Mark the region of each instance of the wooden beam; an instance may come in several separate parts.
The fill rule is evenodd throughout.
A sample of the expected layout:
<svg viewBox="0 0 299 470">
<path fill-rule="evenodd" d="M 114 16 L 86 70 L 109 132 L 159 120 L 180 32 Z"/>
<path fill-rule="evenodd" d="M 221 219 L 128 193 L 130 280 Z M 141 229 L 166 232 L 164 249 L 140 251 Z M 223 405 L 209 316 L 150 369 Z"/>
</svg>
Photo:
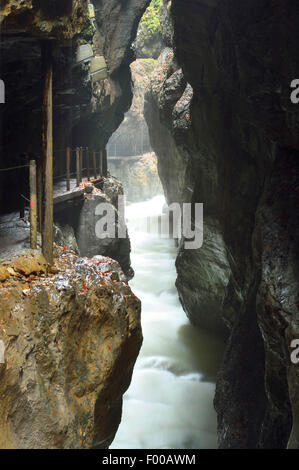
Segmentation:
<svg viewBox="0 0 299 470">
<path fill-rule="evenodd" d="M 35 160 L 31 160 L 30 163 L 29 179 L 30 193 L 30 245 L 31 249 L 37 249 L 37 179 L 36 164 Z"/>
<path fill-rule="evenodd" d="M 83 149 L 84 148 L 80 147 L 80 183 L 82 182 L 83 172 Z"/>
<path fill-rule="evenodd" d="M 103 172 L 102 159 L 102 151 L 100 151 L 99 154 L 99 170 L 101 178 L 103 176 Z"/>
<path fill-rule="evenodd" d="M 94 179 L 97 179 L 97 173 L 96 158 L 96 154 L 94 150 L 93 152 L 93 165 Z"/>
<path fill-rule="evenodd" d="M 25 208 L 26 204 L 24 196 L 25 196 L 27 189 L 28 182 L 26 174 L 27 170 L 27 169 L 22 168 L 19 170 L 20 180 L 18 184 L 19 196 L 19 205 L 20 219 L 24 219 L 25 217 Z M 24 154 L 22 154 L 20 160 L 20 164 L 27 164 L 27 161 Z"/>
<path fill-rule="evenodd" d="M 102 153 L 102 176 L 107 177 L 108 166 L 107 159 L 107 152 L 106 148 L 105 148 Z"/>
<path fill-rule="evenodd" d="M 90 167 L 89 162 L 90 164 L 89 159 L 89 150 L 90 149 L 86 148 L 86 162 L 87 174 L 87 178 L 89 182 L 90 180 Z"/>
<path fill-rule="evenodd" d="M 81 180 L 80 177 L 80 150 L 77 146 L 76 151 L 76 178 L 77 182 L 76 183 L 78 188 L 80 185 Z"/>
<path fill-rule="evenodd" d="M 38 157 L 37 164 L 37 196 L 38 216 L 38 229 L 41 234 L 42 232 L 42 228 L 43 224 L 42 213 L 43 187 L 43 175 L 42 160 Z"/>
<path fill-rule="evenodd" d="M 44 186 L 43 197 L 43 212 L 42 243 L 42 252 L 47 262 L 51 265 L 53 264 L 53 109 L 52 86 L 53 77 L 52 56 L 52 46 L 50 42 L 43 41 L 42 46 L 42 83 L 43 87 L 42 102 L 42 150 L 43 168 L 44 172 L 43 177 Z"/>
<path fill-rule="evenodd" d="M 70 191 L 70 167 L 71 151 L 70 147 L 67 147 L 66 152 L 66 190 L 69 191 Z"/>
</svg>

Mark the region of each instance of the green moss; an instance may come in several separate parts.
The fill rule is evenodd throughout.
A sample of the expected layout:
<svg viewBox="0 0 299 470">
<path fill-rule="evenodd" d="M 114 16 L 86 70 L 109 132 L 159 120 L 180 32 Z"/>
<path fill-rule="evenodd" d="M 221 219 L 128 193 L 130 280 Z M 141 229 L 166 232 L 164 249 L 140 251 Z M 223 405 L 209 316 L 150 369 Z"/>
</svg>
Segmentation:
<svg viewBox="0 0 299 470">
<path fill-rule="evenodd" d="M 155 36 L 156 34 L 161 32 L 160 22 L 159 19 L 159 15 L 160 9 L 162 5 L 162 0 L 153 0 L 149 6 L 143 16 L 141 21 L 142 29 L 142 35 L 144 40 L 148 40 Z"/>
<path fill-rule="evenodd" d="M 141 58 L 137 60 L 144 63 L 148 63 L 157 64 L 158 62 L 158 60 L 151 58 Z"/>
</svg>

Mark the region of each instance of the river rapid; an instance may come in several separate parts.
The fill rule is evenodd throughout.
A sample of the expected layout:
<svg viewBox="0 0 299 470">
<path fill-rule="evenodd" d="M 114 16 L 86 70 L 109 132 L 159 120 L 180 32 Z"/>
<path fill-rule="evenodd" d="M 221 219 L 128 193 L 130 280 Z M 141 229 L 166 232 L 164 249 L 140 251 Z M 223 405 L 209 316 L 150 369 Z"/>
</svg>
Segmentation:
<svg viewBox="0 0 299 470">
<path fill-rule="evenodd" d="M 173 240 L 160 238 L 158 231 L 157 218 L 162 212 L 165 201 L 164 196 L 158 196 L 149 201 L 129 204 L 126 210 L 126 216 L 132 247 L 131 260 L 136 275 L 130 284 L 134 293 L 142 300 L 142 323 L 144 342 L 134 372 L 131 385 L 124 397 L 122 421 L 115 439 L 110 448 L 115 449 L 208 449 L 217 448 L 216 428 L 216 414 L 213 407 L 213 400 L 215 389 L 215 377 L 223 351 L 223 345 L 209 334 L 196 328 L 190 324 L 180 304 L 175 286 L 176 275 L 175 262 L 177 251 Z"/>
</svg>

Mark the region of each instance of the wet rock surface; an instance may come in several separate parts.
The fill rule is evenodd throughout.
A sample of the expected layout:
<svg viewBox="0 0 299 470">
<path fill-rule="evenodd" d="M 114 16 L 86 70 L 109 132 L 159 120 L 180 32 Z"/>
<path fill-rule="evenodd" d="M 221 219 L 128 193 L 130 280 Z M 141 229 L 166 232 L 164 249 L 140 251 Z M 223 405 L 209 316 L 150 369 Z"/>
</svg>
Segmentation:
<svg viewBox="0 0 299 470">
<path fill-rule="evenodd" d="M 117 260 L 130 279 L 133 277 L 133 271 L 130 262 L 130 254 L 131 248 L 130 241 L 124 219 L 124 214 L 120 212 L 118 201 L 118 197 L 123 195 L 123 189 L 119 182 L 113 178 L 106 179 L 102 191 L 94 189 L 93 193 L 85 195 L 85 201 L 81 210 L 76 231 L 76 237 L 78 244 L 79 252 L 84 256 L 93 256 L 97 254 L 105 255 Z M 102 204 L 108 205 L 111 209 L 111 215 L 113 219 L 112 232 L 110 234 L 110 229 L 102 224 L 98 227 L 100 220 L 102 216 L 106 217 L 108 213 L 101 209 Z M 102 229 L 106 227 L 106 238 L 101 237 Z M 122 235 L 121 231 L 124 231 L 124 235 Z"/>
<path fill-rule="evenodd" d="M 7 264 L 1 267 L 0 304 L 0 345 L 5 347 L 5 363 L 0 365 L 1 402 L 0 413 L 0 448 L 64 448 L 107 447 L 112 441 L 120 420 L 122 395 L 128 386 L 142 339 L 139 320 L 140 303 L 131 292 L 117 262 L 102 257 L 92 260 L 78 258 L 74 255 L 76 230 L 65 216 L 59 236 L 73 249 L 71 253 L 63 243 L 58 261 L 51 271 L 37 274 L 36 255 L 31 252 L 28 259 L 14 267 L 7 261 L 13 250 L 27 246 L 29 233 L 28 224 L 23 222 L 17 235 L 18 247 L 9 245 L 9 251 L 4 254 Z M 111 134 L 118 126 L 132 101 L 130 64 L 134 59 L 131 47 L 140 19 L 149 1 L 94 0 L 96 17 L 95 30 L 88 19 L 87 0 L 36 2 L 11 0 L 1 4 L 1 40 L 0 44 L 1 76 L 6 85 L 6 105 L 1 107 L 0 168 L 27 164 L 29 159 L 41 159 L 41 41 L 50 41 L 52 45 L 53 67 L 54 177 L 65 174 L 65 148 L 70 145 L 74 149 L 77 145 L 99 150 L 104 148 Z M 1 175 L 0 190 L 1 211 L 9 212 L 18 209 L 20 193 L 28 197 L 28 169 L 21 169 Z M 75 54 L 78 44 L 93 44 L 95 54 L 106 56 L 109 78 L 92 87 L 88 65 L 76 65 Z M 129 266 L 129 242 L 126 238 L 126 245 L 122 254 L 122 264 L 127 273 L 132 275 Z M 105 200 L 114 205 L 117 192 L 104 182 Z M 11 232 L 7 229 L 5 242 L 1 248 L 6 249 Z M 90 194 L 85 196 L 99 198 L 98 194 Z"/>
<path fill-rule="evenodd" d="M 32 158 L 39 159 L 41 154 L 41 70 L 42 61 L 41 52 L 42 41 L 50 40 L 53 50 L 53 112 L 54 138 L 54 174 L 58 176 L 65 174 L 65 147 L 70 146 L 74 149 L 78 146 L 88 147 L 93 150 L 100 150 L 104 148 L 112 133 L 116 130 L 130 106 L 132 98 L 130 63 L 135 60 L 131 45 L 137 30 L 139 21 L 150 0 L 126 1 L 121 3 L 117 0 L 95 0 L 96 22 L 92 25 L 88 17 L 87 0 L 75 0 L 48 2 L 34 2 L 30 1 L 18 2 L 11 0 L 1 5 L 1 18 L 2 22 L 0 46 L 1 66 L 1 78 L 6 84 L 6 105 L 1 106 L 0 118 L 2 129 L 0 141 L 0 168 L 9 167 L 26 163 Z M 28 197 L 28 172 L 23 169 L 3 174 L 0 171 L 0 204 L 8 212 L 17 210 L 19 202 L 19 191 Z M 92 85 L 88 64 L 76 64 L 76 51 L 78 46 L 87 43 L 93 45 L 94 53 L 105 57 L 108 68 L 109 78 Z M 72 172 L 75 168 L 74 158 L 72 164 Z M 31 115 L 30 120 L 23 117 Z"/>
<path fill-rule="evenodd" d="M 119 207 L 119 197 L 123 197 L 123 187 L 121 183 L 113 177 L 103 178 L 100 182 L 84 180 L 76 190 L 80 197 L 79 201 L 74 199 L 70 200 L 65 206 L 65 201 L 56 207 L 55 216 L 56 227 L 55 234 L 55 241 L 82 256 L 92 257 L 98 255 L 108 256 L 118 261 L 129 279 L 133 278 L 134 272 L 131 266 L 130 256 L 131 248 L 130 241 L 125 222 L 123 208 Z M 111 234 L 109 229 L 105 224 L 100 222 L 103 217 L 107 221 L 107 207 L 112 217 Z"/>
<path fill-rule="evenodd" d="M 90 259 L 78 257 L 57 246 L 54 268 L 42 275 L 26 275 L 11 272 L 10 277 L 0 284 L 0 340 L 4 350 L 5 363 L 0 365 L 0 392 L 1 396 L 0 419 L 0 448 L 106 448 L 111 443 L 120 421 L 123 394 L 129 385 L 133 368 L 142 340 L 140 321 L 140 303 L 130 289 L 118 263 L 108 258 L 96 257 Z M 30 252 L 23 255 L 27 257 L 28 272 L 30 263 L 40 263 L 40 255 Z M 6 260 L 6 269 L 12 269 L 16 262 Z"/>
<path fill-rule="evenodd" d="M 47 263 L 43 256 L 38 254 L 31 256 L 31 254 L 15 257 L 11 264 L 12 268 L 17 272 L 26 276 L 33 274 L 41 274 L 47 272 Z"/>
<path fill-rule="evenodd" d="M 110 172 L 118 178 L 122 180 L 124 191 L 127 201 L 132 202 L 144 201 L 158 195 L 163 193 L 162 187 L 158 173 L 157 162 L 157 156 L 153 153 L 149 153 L 133 159 L 122 159 L 125 161 L 117 160 L 118 161 L 110 160 Z"/>
<path fill-rule="evenodd" d="M 8 268 L 6 268 L 2 266 L 0 266 L 0 282 L 2 282 L 6 280 L 10 275 L 7 269 Z"/>
<path fill-rule="evenodd" d="M 24 219 L 20 219 L 19 213 L 13 213 L 5 215 L 0 217 L 0 259 L 5 258 L 9 256 L 17 251 L 31 248 L 30 247 L 30 232 L 29 215 L 26 210 Z"/>
<path fill-rule="evenodd" d="M 133 93 L 133 101 L 130 109 L 126 114 L 122 123 L 109 141 L 108 146 L 108 152 L 110 157 L 108 161 L 110 172 L 115 176 L 123 183 L 125 195 L 129 201 L 135 202 L 145 200 L 163 192 L 158 174 L 156 157 L 152 150 L 149 139 L 149 132 L 144 116 L 145 94 L 150 82 L 152 74 L 154 73 L 157 66 L 157 61 L 151 58 L 142 60 L 140 58 L 131 64 L 132 79 L 134 84 Z M 118 156 L 117 160 L 113 159 L 113 156 Z M 131 157 L 121 159 L 121 157 Z"/>
<path fill-rule="evenodd" d="M 56 223 L 54 227 L 54 239 L 56 243 L 62 246 L 66 246 L 67 247 L 69 251 L 71 251 L 76 254 L 79 255 L 79 250 L 75 234 L 74 229 L 73 227 L 67 224 L 66 225 L 62 225 L 58 223 Z"/>
<path fill-rule="evenodd" d="M 56 0 L 49 2 L 45 1 L 35 2 L 31 0 L 23 0 L 20 2 L 13 0 L 2 2 L 0 9 L 0 22 L 1 28 L 4 32 L 8 30 L 15 33 L 13 34 L 30 32 L 43 37 L 47 37 L 50 35 L 61 37 L 61 39 L 66 39 L 71 38 L 76 34 L 80 33 L 89 22 L 88 15 L 87 1 L 81 0 L 66 0 L 63 2 Z"/>
<path fill-rule="evenodd" d="M 165 2 L 171 11 L 176 55 L 171 59 L 171 50 L 166 49 L 161 58 L 162 66 L 149 91 L 147 118 L 153 147 L 157 154 L 162 182 L 169 202 L 204 202 L 204 247 L 193 255 L 180 248 L 177 264 L 180 297 L 189 317 L 196 323 L 218 331 L 220 323 L 231 329 L 226 351 L 218 379 L 215 402 L 218 418 L 219 447 L 224 448 L 273 448 L 298 447 L 298 367 L 290 361 L 290 341 L 298 336 L 298 275 L 297 229 L 298 225 L 298 109 L 290 101 L 290 85 L 298 69 L 297 45 L 299 40 L 297 24 L 298 6 L 289 1 L 280 4 L 264 1 L 253 1 L 241 8 L 238 1 L 199 0 L 186 6 L 185 0 Z M 181 84 L 189 83 L 193 91 L 188 104 L 183 99 L 176 115 L 176 106 L 182 93 Z M 178 81 L 180 67 L 184 78 Z M 215 301 L 211 315 L 211 298 Z M 155 123 L 161 120 L 160 128 Z"/>
<path fill-rule="evenodd" d="M 183 197 L 183 192 L 187 190 L 187 197 L 190 184 L 187 168 L 190 157 L 190 150 L 184 142 L 189 141 L 190 131 L 190 110 L 189 108 L 193 94 L 185 79 L 181 70 L 175 60 L 173 50 L 169 48 L 165 48 L 158 60 L 158 67 L 152 76 L 149 88 L 145 96 L 145 116 L 148 124 L 151 142 L 153 149 L 158 157 L 158 170 L 166 195 L 168 203 L 175 202 L 179 202 Z M 175 119 L 172 117 L 175 113 Z"/>
<path fill-rule="evenodd" d="M 143 154 L 151 151 L 148 130 L 146 122 L 144 118 L 144 96 L 152 75 L 157 65 L 157 61 L 151 58 L 146 59 L 140 59 L 135 61 L 131 64 L 131 68 L 133 84 L 133 97 L 132 104 L 129 110 L 125 115 L 124 120 L 116 131 L 111 137 L 108 144 L 108 150 L 109 156 L 134 156 Z"/>
<path fill-rule="evenodd" d="M 298 411 L 298 387 L 299 373 L 298 364 L 293 364 L 290 359 L 292 351 L 291 344 L 293 340 L 299 338 L 298 271 L 298 255 L 299 217 L 298 213 L 299 201 L 299 171 L 296 152 L 282 150 L 279 158 L 274 163 L 271 175 L 267 179 L 264 191 L 257 212 L 254 247 L 262 247 L 256 261 L 261 270 L 261 280 L 257 296 L 257 305 L 258 323 L 264 339 L 266 356 L 265 361 L 266 365 L 265 386 L 268 399 L 267 410 L 266 430 L 261 434 L 261 443 L 270 446 L 271 442 L 269 435 L 275 439 L 286 439 L 291 431 L 288 443 L 289 448 L 299 448 Z"/>
</svg>

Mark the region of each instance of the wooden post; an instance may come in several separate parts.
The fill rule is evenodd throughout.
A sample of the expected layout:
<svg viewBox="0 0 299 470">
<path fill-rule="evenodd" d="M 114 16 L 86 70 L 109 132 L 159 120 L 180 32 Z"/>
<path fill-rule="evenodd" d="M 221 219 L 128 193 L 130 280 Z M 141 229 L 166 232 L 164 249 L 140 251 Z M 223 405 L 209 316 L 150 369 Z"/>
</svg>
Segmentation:
<svg viewBox="0 0 299 470">
<path fill-rule="evenodd" d="M 38 215 L 38 229 L 41 234 L 42 232 L 42 227 L 43 223 L 42 218 L 42 210 L 43 190 L 43 175 L 42 160 L 39 158 L 37 161 L 37 195 Z"/>
<path fill-rule="evenodd" d="M 66 152 L 66 190 L 69 191 L 70 191 L 70 163 L 71 151 L 69 147 L 67 147 Z"/>
<path fill-rule="evenodd" d="M 81 180 L 80 175 L 80 150 L 77 146 L 76 151 L 76 173 L 77 187 L 81 186 L 80 185 Z"/>
<path fill-rule="evenodd" d="M 24 219 L 25 217 L 25 209 L 26 203 L 24 197 L 26 193 L 27 186 L 26 169 L 22 168 L 18 170 L 19 179 L 18 188 L 20 192 L 19 195 L 19 205 L 20 219 Z M 20 164 L 26 164 L 27 162 L 23 153 L 20 159 Z"/>
<path fill-rule="evenodd" d="M 86 162 L 87 174 L 87 178 L 89 182 L 90 180 L 90 173 L 89 158 L 89 150 L 90 149 L 86 148 Z"/>
<path fill-rule="evenodd" d="M 97 179 L 97 174 L 96 159 L 96 154 L 94 150 L 93 152 L 93 165 L 94 179 Z"/>
<path fill-rule="evenodd" d="M 99 154 L 99 170 L 101 178 L 103 176 L 102 163 L 102 151 L 100 151 Z"/>
<path fill-rule="evenodd" d="M 42 42 L 42 83 L 43 87 L 42 106 L 42 148 L 43 168 L 44 172 L 43 179 L 44 184 L 43 207 L 42 248 L 43 254 L 47 262 L 51 265 L 53 264 L 53 112 L 52 89 L 53 72 L 52 61 L 52 45 L 48 42 Z"/>
<path fill-rule="evenodd" d="M 83 172 L 82 174 L 83 168 L 83 149 L 84 148 L 80 147 L 80 183 L 82 182 Z"/>
<path fill-rule="evenodd" d="M 37 179 L 36 164 L 35 160 L 31 160 L 30 163 L 29 181 L 30 191 L 30 245 L 31 249 L 37 249 Z"/>
<path fill-rule="evenodd" d="M 107 163 L 107 152 L 106 148 L 105 148 L 102 153 L 102 175 L 105 177 L 107 177 L 108 164 Z"/>
</svg>

